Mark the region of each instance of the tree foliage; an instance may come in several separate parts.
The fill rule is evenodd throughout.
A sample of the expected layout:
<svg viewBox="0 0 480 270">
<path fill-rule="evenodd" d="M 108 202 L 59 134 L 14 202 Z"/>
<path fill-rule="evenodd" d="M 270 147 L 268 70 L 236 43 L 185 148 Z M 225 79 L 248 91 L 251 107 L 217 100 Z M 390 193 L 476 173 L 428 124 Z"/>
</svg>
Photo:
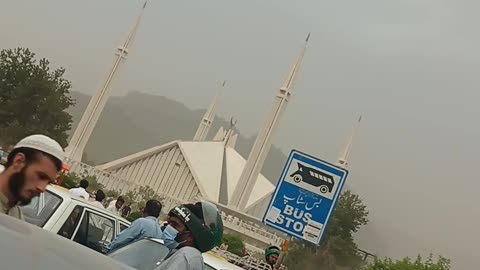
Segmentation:
<svg viewBox="0 0 480 270">
<path fill-rule="evenodd" d="M 87 180 L 89 183 L 88 187 L 86 190 L 89 192 L 94 192 L 100 189 L 106 193 L 107 195 L 115 192 L 117 191 L 113 191 L 105 190 L 105 189 L 104 185 L 98 182 L 96 176 L 88 175 L 87 173 L 79 174 L 78 174 L 74 172 L 71 172 L 66 175 L 62 184 L 62 186 L 69 189 L 72 188 L 79 187 L 79 182 L 83 179 Z"/>
<path fill-rule="evenodd" d="M 368 211 L 366 206 L 358 195 L 346 190 L 340 198 L 331 219 L 324 239 L 320 247 L 315 247 L 307 245 L 302 241 L 293 241 L 290 248 L 288 255 L 285 260 L 285 264 L 291 269 L 323 269 L 327 270 L 348 269 L 352 269 L 362 265 L 362 259 L 357 253 L 357 246 L 354 240 L 354 233 L 358 231 L 362 226 L 368 224 Z"/>
<path fill-rule="evenodd" d="M 67 131 L 71 128 L 72 118 L 65 110 L 74 104 L 70 96 L 71 82 L 63 78 L 66 69 L 62 68 L 51 70 L 49 61 L 44 58 L 37 61 L 33 52 L 24 48 L 0 50 L 0 141 L 3 147 L 7 148 L 14 144 L 22 138 L 28 135 L 41 133 L 51 137 L 60 143 L 64 148 L 67 144 Z"/>
<path fill-rule="evenodd" d="M 140 186 L 136 188 L 136 189 L 128 191 L 124 196 L 127 205 L 131 205 L 132 211 L 136 211 L 145 206 L 146 202 L 151 199 L 155 199 L 161 202 L 162 202 L 164 198 L 158 195 L 151 187 L 147 186 Z"/>
<path fill-rule="evenodd" d="M 81 176 L 73 172 L 69 172 L 71 173 L 66 174 L 63 180 L 62 185 L 64 187 L 68 189 L 75 188 L 79 186 L 79 181 L 81 180 Z"/>
<path fill-rule="evenodd" d="M 137 219 L 143 217 L 143 213 L 140 211 L 136 211 L 131 213 L 130 214 L 128 217 L 125 218 L 129 221 L 132 222 Z"/>
<path fill-rule="evenodd" d="M 440 256 L 435 262 L 432 255 L 430 255 L 424 262 L 419 255 L 415 261 L 407 257 L 402 260 L 393 261 L 392 259 L 376 260 L 362 269 L 365 270 L 450 270 L 450 260 Z"/>
<path fill-rule="evenodd" d="M 244 256 L 243 251 L 245 247 L 243 240 L 238 236 L 230 234 L 224 234 L 222 241 L 222 243 L 224 243 L 228 245 L 228 251 L 239 256 Z"/>
</svg>

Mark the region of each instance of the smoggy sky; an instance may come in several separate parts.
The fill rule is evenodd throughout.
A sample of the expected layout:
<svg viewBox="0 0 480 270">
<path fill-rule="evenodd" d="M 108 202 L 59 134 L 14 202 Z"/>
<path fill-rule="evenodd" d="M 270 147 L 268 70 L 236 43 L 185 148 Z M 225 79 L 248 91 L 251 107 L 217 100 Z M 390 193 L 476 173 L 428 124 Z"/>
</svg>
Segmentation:
<svg viewBox="0 0 480 270">
<path fill-rule="evenodd" d="M 291 101 L 274 142 L 287 153 L 293 147 L 334 162 L 342 149 L 359 114 L 365 117 L 355 140 L 350 169 L 350 186 L 363 197 L 370 210 L 370 224 L 358 236 L 360 247 L 377 254 L 397 257 L 429 253 L 442 254 L 454 260 L 455 269 L 474 269 L 477 265 L 473 258 L 479 255 L 477 229 L 480 225 L 480 212 L 475 195 L 480 187 L 474 170 L 478 163 L 480 127 L 478 123 L 480 92 L 476 89 L 479 82 L 480 57 L 478 52 L 480 37 L 478 31 L 480 2 L 457 0 L 363 0 L 318 1 L 310 0 L 241 0 L 179 0 L 173 1 L 151 0 L 148 5 L 133 48 L 114 85 L 113 95 L 121 95 L 136 90 L 163 95 L 182 102 L 192 108 L 203 108 L 207 106 L 223 80 L 227 80 L 227 86 L 219 104 L 219 115 L 226 117 L 236 116 L 240 130 L 247 136 L 255 135 L 270 109 L 274 97 L 301 47 L 307 33 L 312 33 L 302 69 L 299 75 Z M 0 0 L 0 48 L 27 47 L 50 60 L 54 66 L 64 66 L 67 70 L 66 77 L 73 82 L 74 90 L 92 94 L 111 63 L 114 48 L 121 43 L 143 4 L 136 0 L 42 0 Z"/>
</svg>

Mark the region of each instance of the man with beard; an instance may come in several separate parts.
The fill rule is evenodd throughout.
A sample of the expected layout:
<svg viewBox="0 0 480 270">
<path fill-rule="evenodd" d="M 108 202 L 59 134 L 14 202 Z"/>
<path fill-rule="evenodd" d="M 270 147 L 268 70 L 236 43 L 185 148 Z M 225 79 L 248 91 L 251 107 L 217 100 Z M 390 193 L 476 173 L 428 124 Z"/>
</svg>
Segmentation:
<svg viewBox="0 0 480 270">
<path fill-rule="evenodd" d="M 28 205 L 32 199 L 38 196 L 46 190 L 48 184 L 54 182 L 58 173 L 62 168 L 62 161 L 64 157 L 64 152 L 61 146 L 55 140 L 43 135 L 33 135 L 25 138 L 18 142 L 8 156 L 4 171 L 0 175 L 0 212 L 23 220 L 23 215 L 19 206 Z"/>
</svg>

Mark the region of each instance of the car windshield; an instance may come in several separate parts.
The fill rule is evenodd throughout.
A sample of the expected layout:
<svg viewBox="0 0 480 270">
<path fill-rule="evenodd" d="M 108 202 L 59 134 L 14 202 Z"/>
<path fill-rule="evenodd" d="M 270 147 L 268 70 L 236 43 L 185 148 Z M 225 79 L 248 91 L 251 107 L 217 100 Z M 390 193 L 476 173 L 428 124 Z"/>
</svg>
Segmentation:
<svg viewBox="0 0 480 270">
<path fill-rule="evenodd" d="M 159 242 L 153 240 L 147 239 L 143 239 L 121 248 L 115 251 L 108 255 L 111 258 L 129 266 L 135 269 L 144 270 L 155 269 L 160 263 L 169 253 L 169 249 Z"/>
<path fill-rule="evenodd" d="M 30 204 L 22 207 L 22 211 L 25 217 L 25 220 L 30 223 L 38 226 L 43 227 L 48 220 L 55 211 L 58 208 L 62 201 L 61 197 L 58 196 L 47 190 L 42 195 L 37 197 L 32 200 Z"/>
</svg>

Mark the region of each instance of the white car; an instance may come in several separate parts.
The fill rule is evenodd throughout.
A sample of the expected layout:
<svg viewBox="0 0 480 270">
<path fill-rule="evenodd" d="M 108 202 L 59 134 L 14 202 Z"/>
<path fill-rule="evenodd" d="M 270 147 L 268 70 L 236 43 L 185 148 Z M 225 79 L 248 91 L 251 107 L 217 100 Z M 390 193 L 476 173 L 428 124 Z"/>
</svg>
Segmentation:
<svg viewBox="0 0 480 270">
<path fill-rule="evenodd" d="M 244 269 L 238 266 L 232 264 L 227 261 L 226 259 L 215 254 L 210 252 L 203 254 L 204 262 L 205 266 L 204 269 L 207 270 L 244 270 Z"/>
<path fill-rule="evenodd" d="M 38 226 L 100 252 L 106 252 L 106 248 L 120 232 L 129 226 L 130 222 L 119 216 L 104 209 L 99 208 L 91 204 L 87 201 L 81 198 L 76 197 L 70 194 L 67 189 L 59 186 L 49 185 L 46 192 L 37 197 L 28 205 L 21 207 L 27 222 Z"/>
<path fill-rule="evenodd" d="M 156 269 L 169 253 L 169 249 L 164 246 L 163 240 L 148 238 L 146 238 L 123 247 L 115 251 L 108 255 L 109 257 L 133 268 L 137 270 L 152 270 Z M 230 263 L 225 259 L 212 253 L 208 252 L 203 254 L 204 262 L 204 270 L 245 270 Z"/>
<path fill-rule="evenodd" d="M 0 213 L 0 255 L 1 269 L 16 270 L 36 269 L 37 270 L 82 270 L 91 269 L 114 270 L 130 270 L 131 268 L 107 257 L 59 236 L 46 231 L 25 222 Z"/>
</svg>

